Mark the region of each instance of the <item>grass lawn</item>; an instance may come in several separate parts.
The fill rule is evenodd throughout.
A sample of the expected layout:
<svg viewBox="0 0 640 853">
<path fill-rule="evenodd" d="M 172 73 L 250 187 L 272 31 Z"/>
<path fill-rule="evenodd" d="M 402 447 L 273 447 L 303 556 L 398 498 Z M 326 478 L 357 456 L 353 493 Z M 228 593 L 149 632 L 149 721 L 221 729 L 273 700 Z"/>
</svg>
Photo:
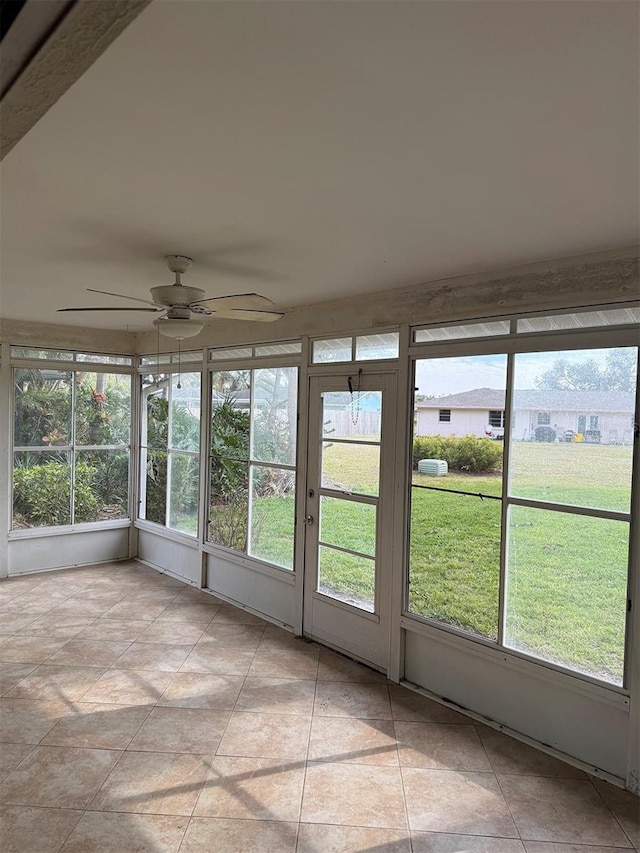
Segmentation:
<svg viewBox="0 0 640 853">
<path fill-rule="evenodd" d="M 627 571 L 627 523 L 514 506 L 510 520 L 506 642 L 513 647 L 617 683 L 622 679 Z M 412 488 L 409 604 L 411 611 L 493 639 L 497 639 L 501 501 Z M 523 443 L 514 445 L 514 492 L 522 496 L 621 510 L 628 509 L 631 448 L 616 446 Z M 375 508 L 358 504 L 324 499 L 322 509 L 321 540 L 371 555 L 375 528 Z M 261 522 L 256 556 L 290 566 L 292 539 L 293 497 L 260 499 Z M 374 585 L 370 562 L 324 549 L 321 561 L 321 586 L 331 593 L 372 601 Z M 375 448 L 368 448 L 372 465 L 364 465 L 363 447 L 355 456 L 348 445 L 334 444 L 325 456 L 325 482 L 371 493 L 376 481 Z M 501 495 L 501 476 L 450 474 L 442 479 L 414 474 L 414 484 Z"/>
</svg>

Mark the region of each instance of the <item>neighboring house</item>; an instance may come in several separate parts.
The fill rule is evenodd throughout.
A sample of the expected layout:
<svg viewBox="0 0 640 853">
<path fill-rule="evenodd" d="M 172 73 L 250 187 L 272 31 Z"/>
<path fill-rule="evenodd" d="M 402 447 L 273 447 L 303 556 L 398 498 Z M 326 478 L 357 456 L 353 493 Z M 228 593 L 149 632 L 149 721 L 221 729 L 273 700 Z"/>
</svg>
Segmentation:
<svg viewBox="0 0 640 853">
<path fill-rule="evenodd" d="M 628 392 L 519 390 L 514 392 L 514 414 L 512 433 L 514 439 L 528 441 L 571 440 L 580 434 L 586 442 L 608 444 L 631 444 L 633 439 L 634 395 Z M 502 438 L 504 433 L 505 394 L 497 389 L 482 388 L 431 399 L 417 405 L 417 435 L 438 434 L 448 436 L 474 435 L 481 437 Z"/>
</svg>

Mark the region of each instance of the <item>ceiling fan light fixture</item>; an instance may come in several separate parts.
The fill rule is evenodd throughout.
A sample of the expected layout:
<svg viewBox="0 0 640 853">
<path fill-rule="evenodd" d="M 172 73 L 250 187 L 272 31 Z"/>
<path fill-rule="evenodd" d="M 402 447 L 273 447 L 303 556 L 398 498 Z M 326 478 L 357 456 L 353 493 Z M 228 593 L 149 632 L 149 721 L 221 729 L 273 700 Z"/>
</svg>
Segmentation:
<svg viewBox="0 0 640 853">
<path fill-rule="evenodd" d="M 153 321 L 163 335 L 180 341 L 186 338 L 193 337 L 199 334 L 204 327 L 204 325 L 188 319 L 174 318 L 163 318 Z"/>
</svg>

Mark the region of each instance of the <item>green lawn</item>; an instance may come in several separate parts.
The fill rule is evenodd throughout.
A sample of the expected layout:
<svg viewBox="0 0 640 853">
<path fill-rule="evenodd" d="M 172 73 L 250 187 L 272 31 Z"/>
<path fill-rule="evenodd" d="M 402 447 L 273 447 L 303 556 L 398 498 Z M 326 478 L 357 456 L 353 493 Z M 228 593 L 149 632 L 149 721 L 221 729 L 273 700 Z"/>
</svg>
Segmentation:
<svg viewBox="0 0 640 853">
<path fill-rule="evenodd" d="M 622 677 L 627 565 L 628 523 L 576 516 L 537 509 L 513 507 L 509 533 L 509 571 L 506 606 L 507 621 L 506 642 L 513 647 L 620 684 Z M 411 506 L 410 572 L 409 605 L 412 611 L 492 639 L 497 639 L 501 501 L 413 488 Z M 514 445 L 514 493 L 523 496 L 628 511 L 631 447 L 525 443 Z M 368 554 L 372 553 L 375 519 L 370 507 L 346 502 L 324 501 L 321 537 L 323 541 Z M 373 597 L 373 579 L 370 562 L 325 549 L 321 562 L 321 583 L 326 590 L 370 602 Z M 293 498 L 261 499 L 260 555 L 282 565 L 290 565 Z M 363 465 L 362 448 L 355 459 L 348 445 L 334 445 L 325 458 L 325 476 L 333 482 L 371 491 L 376 479 L 371 466 Z M 501 476 L 452 474 L 439 478 L 414 474 L 414 484 L 500 496 Z"/>
</svg>

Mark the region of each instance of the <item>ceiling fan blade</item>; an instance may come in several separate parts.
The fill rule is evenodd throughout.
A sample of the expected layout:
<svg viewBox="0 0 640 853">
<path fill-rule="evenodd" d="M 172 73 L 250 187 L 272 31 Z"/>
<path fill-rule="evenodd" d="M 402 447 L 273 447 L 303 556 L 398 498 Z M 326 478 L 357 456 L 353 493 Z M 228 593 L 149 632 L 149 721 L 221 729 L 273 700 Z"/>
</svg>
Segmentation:
<svg viewBox="0 0 640 853">
<path fill-rule="evenodd" d="M 227 309 L 219 311 L 214 311 L 212 319 L 220 318 L 250 321 L 271 322 L 278 320 L 285 315 L 285 312 L 239 308 L 237 309 Z"/>
<path fill-rule="evenodd" d="M 73 307 L 67 308 L 57 309 L 57 312 L 78 312 L 82 311 L 87 312 L 116 311 L 139 312 L 144 312 L 159 313 L 162 309 L 158 308 L 122 307 Z"/>
<path fill-rule="evenodd" d="M 227 296 L 206 298 L 195 302 L 189 306 L 196 311 L 198 307 L 207 308 L 217 312 L 234 308 L 243 309 L 266 309 L 275 304 L 272 300 L 256 293 L 245 293 Z"/>
<path fill-rule="evenodd" d="M 157 304 L 150 300 L 137 298 L 122 294 L 110 292 L 105 291 L 91 288 L 86 288 L 87 292 L 92 292 L 99 293 L 105 295 L 115 296 L 119 298 L 126 299 L 133 301 L 140 302 L 144 304 L 151 305 Z"/>
</svg>

